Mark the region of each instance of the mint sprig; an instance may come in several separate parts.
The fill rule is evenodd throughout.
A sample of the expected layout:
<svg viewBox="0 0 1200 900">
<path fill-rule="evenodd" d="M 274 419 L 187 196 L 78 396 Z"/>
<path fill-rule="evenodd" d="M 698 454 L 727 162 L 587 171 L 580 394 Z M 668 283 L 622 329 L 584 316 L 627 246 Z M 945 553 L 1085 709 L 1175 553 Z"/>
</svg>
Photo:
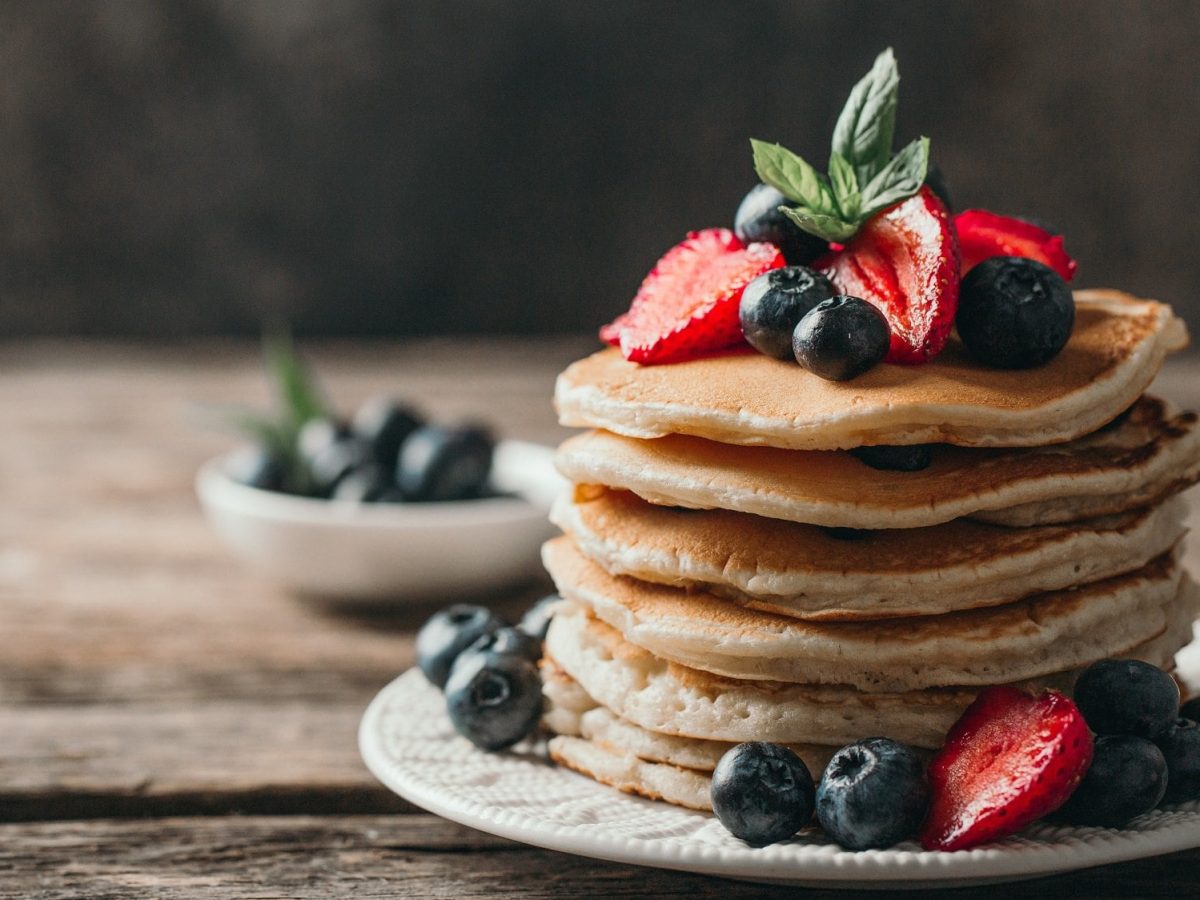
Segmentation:
<svg viewBox="0 0 1200 900">
<path fill-rule="evenodd" d="M 822 174 L 798 155 L 779 145 L 751 139 L 755 168 L 761 180 L 780 191 L 793 205 L 779 207 L 802 230 L 828 241 L 843 243 L 855 234 L 868 218 L 919 191 L 928 169 L 929 139 L 922 136 L 892 156 L 899 76 L 891 47 L 877 57 L 871 71 L 855 85 L 838 119 L 833 136 L 828 175 Z"/>
</svg>

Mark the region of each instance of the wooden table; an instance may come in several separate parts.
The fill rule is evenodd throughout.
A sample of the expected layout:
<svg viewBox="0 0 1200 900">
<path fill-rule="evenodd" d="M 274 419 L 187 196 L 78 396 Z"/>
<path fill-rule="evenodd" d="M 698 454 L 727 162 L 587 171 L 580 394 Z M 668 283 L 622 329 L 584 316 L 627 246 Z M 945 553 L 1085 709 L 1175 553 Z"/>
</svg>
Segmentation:
<svg viewBox="0 0 1200 900">
<path fill-rule="evenodd" d="M 707 878 L 591 861 L 526 847 L 459 827 L 407 805 L 377 784 L 359 761 L 354 739 L 357 720 L 372 694 L 413 662 L 411 633 L 429 610 L 342 613 L 291 597 L 233 564 L 202 521 L 191 487 L 201 461 L 230 445 L 229 437 L 194 427 L 190 403 L 268 402 L 254 347 L 246 343 L 156 347 L 34 342 L 0 348 L 0 897 L 166 897 L 465 896 L 595 894 L 615 896 L 771 896 L 767 889 Z M 507 435 L 555 443 L 561 436 L 548 403 L 554 373 L 593 344 L 585 339 L 544 341 L 444 341 L 405 345 L 323 345 L 314 356 L 335 398 L 348 407 L 373 391 L 389 391 L 421 400 L 440 416 L 485 415 Z M 1089 895 L 1196 894 L 1200 851 L 1052 879 L 970 892 L 973 897 L 1039 896 L 1071 892 Z M 1176 362 L 1165 376 L 1165 392 L 1200 407 L 1200 362 Z M 490 599 L 511 613 L 548 589 L 536 576 L 528 588 Z"/>
</svg>

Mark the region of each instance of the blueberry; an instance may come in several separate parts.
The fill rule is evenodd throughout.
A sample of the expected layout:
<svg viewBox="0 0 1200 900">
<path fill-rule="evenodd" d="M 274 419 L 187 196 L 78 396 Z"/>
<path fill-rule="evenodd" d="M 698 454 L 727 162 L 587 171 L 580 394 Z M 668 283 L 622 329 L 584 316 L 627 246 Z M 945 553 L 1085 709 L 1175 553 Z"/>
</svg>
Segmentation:
<svg viewBox="0 0 1200 900">
<path fill-rule="evenodd" d="M 857 541 L 866 539 L 871 536 L 872 531 L 868 529 L 864 529 L 845 527 L 825 527 L 823 530 L 827 536 L 835 540 L 850 541 Z"/>
<path fill-rule="evenodd" d="M 1167 764 L 1160 749 L 1146 739 L 1130 735 L 1107 735 L 1096 738 L 1092 763 L 1087 773 L 1066 804 L 1053 815 L 1054 820 L 1074 825 L 1121 827 L 1135 817 L 1153 809 L 1161 800 L 1167 785 Z"/>
<path fill-rule="evenodd" d="M 523 658 L 532 663 L 537 663 L 542 657 L 542 645 L 539 639 L 515 627 L 505 626 L 480 636 L 461 654 L 478 653 L 497 655 L 513 655 Z"/>
<path fill-rule="evenodd" d="M 845 848 L 855 850 L 889 847 L 914 835 L 926 814 L 930 793 L 923 762 L 912 748 L 886 738 L 869 738 L 842 748 L 831 759 L 817 789 L 816 812 L 819 823 L 830 837 Z"/>
<path fill-rule="evenodd" d="M 1080 676 L 1074 688 L 1074 699 L 1090 728 L 1099 735 L 1124 734 L 1134 735 L 1153 740 L 1165 734 L 1175 722 L 1179 713 L 1179 689 L 1173 678 L 1159 668 L 1138 660 L 1105 659 L 1092 664 Z"/>
<path fill-rule="evenodd" d="M 944 204 L 948 212 L 953 212 L 953 203 L 945 181 L 943 172 L 937 164 L 931 162 L 928 166 L 924 184 L 930 187 L 933 192 Z"/>
<path fill-rule="evenodd" d="M 534 604 L 523 614 L 517 627 L 526 633 L 533 636 L 539 640 L 544 640 L 554 612 L 562 601 L 561 595 L 551 594 L 541 599 Z"/>
<path fill-rule="evenodd" d="M 967 273 L 961 284 L 956 323 L 960 337 L 971 354 L 986 364 L 1000 368 L 1018 369 L 1036 367 L 1057 355 L 1067 342 L 1072 332 L 1075 316 L 1073 296 L 1061 276 L 1040 262 L 1020 257 L 993 257 L 978 264 Z"/>
<path fill-rule="evenodd" d="M 280 491 L 284 487 L 285 469 L 279 458 L 263 447 L 253 447 L 237 453 L 229 460 L 228 474 L 234 481 L 247 486 L 270 491 Z"/>
<path fill-rule="evenodd" d="M 317 452 L 309 461 L 309 471 L 315 492 L 321 496 L 329 496 L 335 491 L 339 484 L 353 472 L 361 469 L 370 462 L 370 451 L 366 444 L 352 437 L 346 437 L 329 444 Z"/>
<path fill-rule="evenodd" d="M 540 677 L 534 664 L 519 656 L 481 653 L 468 653 L 462 655 L 453 667 L 445 688 L 447 710 L 451 721 L 457 731 L 481 749 L 495 751 L 511 746 L 532 733 L 537 727 L 543 708 Z"/>
<path fill-rule="evenodd" d="M 354 434 L 368 445 L 377 464 L 390 470 L 395 467 L 401 445 L 408 436 L 425 422 L 415 410 L 388 397 L 380 396 L 367 400 L 358 410 L 353 419 L 352 426 Z"/>
<path fill-rule="evenodd" d="M 792 336 L 800 320 L 819 303 L 834 296 L 835 290 L 827 277 L 804 266 L 790 266 L 771 270 L 755 278 L 743 291 L 739 309 L 740 322 L 747 341 L 761 353 L 780 359 L 792 359 Z"/>
<path fill-rule="evenodd" d="M 495 442 L 484 428 L 469 426 L 450 428 L 428 424 L 414 431 L 401 447 L 396 472 L 396 484 L 408 499 L 414 501 L 444 501 L 477 498 L 486 492 Z"/>
<path fill-rule="evenodd" d="M 933 461 L 933 449 L 931 445 L 894 446 L 885 445 L 856 447 L 849 452 L 869 467 L 879 470 L 890 470 L 910 472 L 926 469 Z"/>
<path fill-rule="evenodd" d="M 812 819 L 814 805 L 814 783 L 808 768 L 794 752 L 781 745 L 762 742 L 750 742 L 737 745 L 722 756 L 713 772 L 710 795 L 714 812 L 724 827 L 749 845 L 759 847 L 789 839 Z"/>
<path fill-rule="evenodd" d="M 737 237 L 745 243 L 758 242 L 772 243 L 779 247 L 789 265 L 806 265 L 828 251 L 828 243 L 806 232 L 779 210 L 780 205 L 793 205 L 781 192 L 766 184 L 758 184 L 747 193 L 741 202 L 735 215 L 734 230 Z"/>
<path fill-rule="evenodd" d="M 1179 713 L 1180 718 L 1190 719 L 1194 721 L 1200 721 L 1200 696 L 1196 696 L 1182 704 Z"/>
<path fill-rule="evenodd" d="M 386 472 L 373 462 L 368 462 L 349 472 L 337 482 L 332 494 L 333 499 L 361 503 L 374 503 L 382 500 L 392 487 L 392 483 Z"/>
<path fill-rule="evenodd" d="M 299 430 L 296 441 L 296 448 L 302 462 L 311 466 L 314 459 L 329 447 L 343 441 L 352 435 L 348 426 L 334 419 L 321 417 L 309 420 Z"/>
<path fill-rule="evenodd" d="M 502 620 L 485 607 L 463 604 L 458 604 L 436 612 L 422 627 L 416 637 L 416 649 L 417 663 L 430 682 L 441 688 L 445 685 L 455 658 L 480 637 L 506 625 Z"/>
<path fill-rule="evenodd" d="M 1163 800 L 1171 803 L 1186 802 L 1200 799 L 1200 727 L 1193 719 L 1180 718 L 1158 743 L 1166 762 L 1168 774 L 1167 787 Z"/>
<path fill-rule="evenodd" d="M 799 322 L 793 336 L 793 349 L 796 359 L 804 368 L 825 379 L 835 381 L 849 380 L 866 372 L 884 359 L 889 348 L 890 330 L 884 315 L 866 301 L 855 297 L 839 295 L 819 304 Z"/>
</svg>

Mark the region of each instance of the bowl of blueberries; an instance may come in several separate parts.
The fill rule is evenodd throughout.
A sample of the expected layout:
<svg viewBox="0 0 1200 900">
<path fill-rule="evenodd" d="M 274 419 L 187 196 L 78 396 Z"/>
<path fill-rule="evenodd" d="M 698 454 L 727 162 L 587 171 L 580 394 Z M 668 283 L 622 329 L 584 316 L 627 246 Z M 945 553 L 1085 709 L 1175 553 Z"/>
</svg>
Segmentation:
<svg viewBox="0 0 1200 900">
<path fill-rule="evenodd" d="M 248 566 L 298 592 L 327 599 L 355 601 L 432 598 L 450 592 L 469 595 L 534 580 L 540 572 L 539 547 L 554 532 L 546 517 L 549 505 L 566 483 L 554 470 L 551 448 L 517 441 L 496 441 L 487 426 L 475 422 L 445 423 L 429 421 L 410 403 L 381 395 L 368 400 L 348 419 L 333 413 L 288 342 L 277 342 L 267 354 L 281 410 L 271 415 L 225 410 L 221 416 L 251 438 L 250 442 L 203 465 L 195 484 L 205 515 L 228 548 Z"/>
</svg>

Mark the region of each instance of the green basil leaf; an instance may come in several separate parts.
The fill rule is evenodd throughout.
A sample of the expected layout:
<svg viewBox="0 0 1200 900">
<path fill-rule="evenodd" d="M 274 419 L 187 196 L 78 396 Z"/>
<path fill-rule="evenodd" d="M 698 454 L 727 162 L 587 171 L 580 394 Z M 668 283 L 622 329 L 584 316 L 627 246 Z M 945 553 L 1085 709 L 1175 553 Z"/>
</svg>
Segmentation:
<svg viewBox="0 0 1200 900">
<path fill-rule="evenodd" d="M 843 219 L 851 222 L 859 220 L 862 198 L 854 168 L 841 154 L 834 152 L 830 157 L 829 170 L 832 191 Z"/>
<path fill-rule="evenodd" d="M 752 139 L 751 141 L 756 171 L 763 182 L 774 187 L 790 200 L 823 215 L 835 215 L 838 211 L 837 205 L 824 177 L 818 171 L 796 154 L 777 144 L 772 144 Z"/>
<path fill-rule="evenodd" d="M 780 210 L 792 220 L 801 229 L 815 236 L 827 241 L 842 243 L 846 241 L 856 233 L 860 223 L 847 221 L 838 216 L 819 213 L 802 207 L 797 208 L 781 206 Z"/>
<path fill-rule="evenodd" d="M 927 173 L 929 154 L 929 138 L 921 137 L 908 145 L 889 162 L 862 191 L 862 216 L 866 218 L 917 193 L 921 188 Z"/>
<path fill-rule="evenodd" d="M 871 71 L 854 86 L 837 122 L 832 141 L 832 150 L 845 158 L 855 169 L 860 185 L 865 185 L 886 166 L 891 156 L 898 94 L 899 76 L 892 49 L 888 48 L 877 57 Z"/>
</svg>

